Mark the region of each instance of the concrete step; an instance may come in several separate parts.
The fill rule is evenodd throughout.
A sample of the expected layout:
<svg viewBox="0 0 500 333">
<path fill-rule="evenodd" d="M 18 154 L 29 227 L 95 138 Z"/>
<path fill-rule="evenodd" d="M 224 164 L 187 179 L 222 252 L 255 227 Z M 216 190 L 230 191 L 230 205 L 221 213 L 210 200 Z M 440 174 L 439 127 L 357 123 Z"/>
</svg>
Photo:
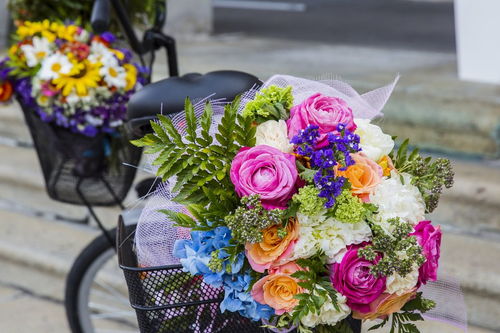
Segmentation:
<svg viewBox="0 0 500 333">
<path fill-rule="evenodd" d="M 475 234 L 482 236 L 489 237 L 500 236 L 500 168 L 498 163 L 479 163 L 472 161 L 452 159 L 452 163 L 455 174 L 455 181 L 452 189 L 444 189 L 438 208 L 430 215 L 432 219 L 460 229 L 463 232 Z"/>
</svg>

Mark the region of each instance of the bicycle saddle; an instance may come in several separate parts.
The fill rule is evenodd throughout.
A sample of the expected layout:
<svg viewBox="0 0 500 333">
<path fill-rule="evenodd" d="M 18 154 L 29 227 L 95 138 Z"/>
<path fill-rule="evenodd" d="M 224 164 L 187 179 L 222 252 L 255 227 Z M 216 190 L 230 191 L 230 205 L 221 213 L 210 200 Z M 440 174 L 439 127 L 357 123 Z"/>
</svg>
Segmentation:
<svg viewBox="0 0 500 333">
<path fill-rule="evenodd" d="M 190 73 L 180 77 L 172 77 L 148 85 L 133 95 L 128 104 L 127 111 L 128 125 L 132 132 L 137 136 L 141 136 L 150 131 L 149 121 L 155 118 L 158 113 L 168 114 L 182 111 L 184 107 L 185 98 L 197 99 L 204 98 L 214 94 L 213 99 L 218 99 L 222 98 L 228 101 L 232 101 L 237 95 L 246 91 L 255 86 L 260 86 L 262 83 L 258 78 L 250 74 L 238 71 L 223 70 L 211 72 L 203 75 L 198 73 Z"/>
</svg>

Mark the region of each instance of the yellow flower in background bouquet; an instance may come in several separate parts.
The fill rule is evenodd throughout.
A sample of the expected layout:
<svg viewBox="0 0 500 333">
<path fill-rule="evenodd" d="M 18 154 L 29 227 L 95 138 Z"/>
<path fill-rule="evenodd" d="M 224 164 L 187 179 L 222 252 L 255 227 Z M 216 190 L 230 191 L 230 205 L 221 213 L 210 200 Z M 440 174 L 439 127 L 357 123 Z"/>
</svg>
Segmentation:
<svg viewBox="0 0 500 333">
<path fill-rule="evenodd" d="M 94 136 L 101 132 L 112 132 L 123 123 L 126 112 L 126 104 L 131 95 L 146 82 L 147 70 L 138 64 L 133 63 L 132 54 L 128 49 L 113 47 L 116 38 L 111 32 L 95 35 L 75 24 L 64 24 L 45 20 L 41 22 L 25 22 L 18 26 L 15 36 L 16 43 L 10 47 L 7 57 L 0 62 L 0 102 L 5 102 L 15 93 L 19 101 L 24 105 L 33 108 L 42 120 L 87 136 Z"/>
</svg>

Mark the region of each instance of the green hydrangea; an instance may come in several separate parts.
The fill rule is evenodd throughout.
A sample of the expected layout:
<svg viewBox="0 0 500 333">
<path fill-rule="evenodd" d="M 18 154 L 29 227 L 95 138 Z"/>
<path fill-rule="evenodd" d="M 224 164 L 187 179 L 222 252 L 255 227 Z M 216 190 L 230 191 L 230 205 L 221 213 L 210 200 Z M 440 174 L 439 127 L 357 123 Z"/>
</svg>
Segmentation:
<svg viewBox="0 0 500 333">
<path fill-rule="evenodd" d="M 252 117 L 259 123 L 269 120 L 273 120 L 288 119 L 290 109 L 293 105 L 292 87 L 281 88 L 276 86 L 269 86 L 269 87 L 261 90 L 256 96 L 253 101 L 247 103 L 243 111 L 243 117 Z"/>
<path fill-rule="evenodd" d="M 337 200 L 336 205 L 334 217 L 335 218 L 340 221 L 350 223 L 356 223 L 364 219 L 365 213 L 365 208 L 361 199 L 351 194 L 350 190 L 346 189 L 335 199 Z"/>
<path fill-rule="evenodd" d="M 312 185 L 308 185 L 299 189 L 299 192 L 293 196 L 292 201 L 300 205 L 299 212 L 305 215 L 310 216 L 315 216 L 321 213 L 324 209 L 324 205 L 327 199 L 319 197 L 320 191 L 316 187 Z"/>
</svg>

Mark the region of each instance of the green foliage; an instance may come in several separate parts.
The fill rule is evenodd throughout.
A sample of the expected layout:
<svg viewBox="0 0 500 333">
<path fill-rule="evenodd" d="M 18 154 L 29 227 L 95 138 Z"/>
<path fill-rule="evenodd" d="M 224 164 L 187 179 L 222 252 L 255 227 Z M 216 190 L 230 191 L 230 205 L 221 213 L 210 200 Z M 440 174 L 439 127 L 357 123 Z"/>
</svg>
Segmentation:
<svg viewBox="0 0 500 333">
<path fill-rule="evenodd" d="M 196 210 L 198 222 L 210 220 L 215 223 L 234 210 L 238 204 L 238 199 L 235 193 L 233 185 L 230 180 L 229 173 L 232 160 L 242 146 L 253 146 L 255 142 L 255 130 L 251 125 L 251 121 L 238 115 L 239 97 L 230 104 L 226 105 L 216 136 L 218 143 L 215 143 L 210 133 L 213 112 L 211 106 L 207 102 L 200 120 L 196 119 L 194 107 L 188 98 L 185 103 L 186 125 L 186 134 L 183 138 L 168 116 L 158 115 L 159 122 L 152 121 L 151 125 L 154 132 L 146 135 L 142 139 L 131 141 L 135 146 L 146 147 L 145 153 L 160 153 L 152 164 L 159 167 L 157 173 L 164 181 L 174 176 L 178 177 L 173 191 L 178 192 L 174 200 L 182 204 L 189 205 Z M 184 216 L 168 216 L 177 220 L 180 225 L 194 227 Z M 201 130 L 198 135 L 197 131 L 200 124 Z M 197 227 L 206 228 L 203 224 Z"/>
<path fill-rule="evenodd" d="M 414 149 L 408 156 L 408 148 L 409 140 L 407 139 L 400 146 L 395 156 L 391 156 L 396 168 L 400 173 L 405 172 L 412 175 L 412 184 L 416 186 L 422 194 L 426 207 L 426 213 L 431 213 L 437 206 L 443 186 L 449 189 L 453 184 L 454 173 L 449 159 L 439 158 L 434 160 L 430 157 L 424 158 L 420 156 L 418 148 Z"/>
<path fill-rule="evenodd" d="M 255 97 L 254 100 L 247 103 L 243 111 L 243 117 L 252 119 L 258 123 L 262 123 L 268 120 L 279 120 L 281 119 L 286 120 L 289 116 L 289 109 L 292 107 L 293 103 L 292 87 L 281 88 L 276 86 L 270 86 L 259 91 Z"/>
<path fill-rule="evenodd" d="M 280 224 L 281 220 L 282 210 L 279 209 L 267 210 L 263 208 L 259 195 L 253 195 L 241 198 L 242 206 L 238 207 L 233 213 L 225 217 L 226 226 L 231 230 L 232 239 L 236 242 L 243 244 L 248 243 L 259 243 L 263 240 L 262 230 L 273 225 Z"/>
<path fill-rule="evenodd" d="M 296 263 L 305 269 L 294 273 L 290 276 L 300 280 L 299 285 L 306 290 L 306 292 L 293 296 L 300 301 L 299 303 L 294 309 L 292 313 L 292 321 L 299 326 L 301 318 L 310 313 L 314 313 L 319 314 L 321 308 L 324 303 L 328 301 L 331 301 L 334 307 L 339 310 L 337 299 L 337 293 L 333 288 L 329 278 L 328 270 L 322 259 L 323 254 L 320 253 L 308 259 L 298 259 Z"/>
<path fill-rule="evenodd" d="M 418 292 L 415 297 L 415 298 L 406 303 L 402 309 L 403 311 L 408 312 L 418 311 L 422 313 L 429 311 L 435 307 L 436 303 L 430 299 L 426 299 L 422 297 L 423 293 L 422 292 Z"/>
<path fill-rule="evenodd" d="M 40 21 L 47 19 L 54 21 L 67 20 L 71 20 L 80 23 L 90 22 L 91 13 L 94 0 L 83 0 L 79 1 L 67 0 L 46 0 L 42 1 L 36 0 L 9 0 L 8 4 L 8 8 L 14 20 L 29 21 Z M 153 0 L 129 0 L 123 3 L 130 17 L 135 24 L 146 24 L 153 21 L 156 3 L 161 4 L 163 1 Z M 114 31 L 119 31 L 118 26 L 114 25 Z"/>
<path fill-rule="evenodd" d="M 386 233 L 380 226 L 370 221 L 373 234 L 372 245 L 367 246 L 362 249 L 358 250 L 358 255 L 368 260 L 373 261 L 381 254 L 383 254 L 382 258 L 375 264 L 370 267 L 371 273 L 377 276 L 387 276 L 396 273 L 404 277 L 412 271 L 415 266 L 419 267 L 424 263 L 425 259 L 421 252 L 421 248 L 414 236 L 407 236 L 413 230 L 410 224 L 400 221 L 398 217 L 388 221 L 394 229 L 390 234 Z M 402 252 L 406 254 L 405 258 L 400 258 L 402 257 L 398 254 Z"/>
</svg>

